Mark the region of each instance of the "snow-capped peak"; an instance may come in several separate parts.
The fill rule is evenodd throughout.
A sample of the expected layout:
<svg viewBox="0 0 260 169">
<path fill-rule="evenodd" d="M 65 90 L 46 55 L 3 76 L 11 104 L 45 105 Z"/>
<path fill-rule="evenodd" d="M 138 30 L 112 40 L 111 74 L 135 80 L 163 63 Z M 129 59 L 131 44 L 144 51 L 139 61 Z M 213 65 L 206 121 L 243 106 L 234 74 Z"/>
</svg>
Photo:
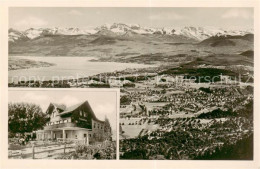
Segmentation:
<svg viewBox="0 0 260 169">
<path fill-rule="evenodd" d="M 27 36 L 23 34 L 25 33 L 12 29 L 9 29 L 8 32 L 9 32 L 8 37 L 9 42 L 14 42 L 18 40 L 25 39 L 27 39 Z"/>
<path fill-rule="evenodd" d="M 128 31 L 138 31 L 140 29 L 140 25 L 138 24 L 132 24 L 118 23 L 114 23 L 112 24 L 105 24 L 101 26 L 96 28 L 96 30 L 108 30 L 113 32 L 117 34 L 123 34 L 127 32 Z"/>
<path fill-rule="evenodd" d="M 40 36 L 42 34 L 43 30 L 42 28 L 38 29 L 32 28 L 29 29 L 24 32 L 24 33 L 28 38 L 33 39 Z"/>
<path fill-rule="evenodd" d="M 207 27 L 196 27 L 192 26 L 180 28 L 168 27 L 162 28 L 142 27 L 138 24 L 112 23 L 114 24 L 105 24 L 95 28 L 75 28 L 77 27 L 69 28 L 61 28 L 57 27 L 53 28 L 31 28 L 26 30 L 22 32 L 16 31 L 13 30 L 9 31 L 9 40 L 14 41 L 22 37 L 26 37 L 30 39 L 33 39 L 43 35 L 86 35 L 95 34 L 101 31 L 106 31 L 109 35 L 109 32 L 113 33 L 117 35 L 122 35 L 131 33 L 142 34 L 153 34 L 180 35 L 200 41 L 201 41 L 210 37 L 215 36 L 239 35 L 244 35 L 249 33 L 253 33 L 253 30 L 229 30 L 219 29 Z"/>
<path fill-rule="evenodd" d="M 94 34 L 98 31 L 94 29 L 90 29 L 84 28 L 86 29 L 74 28 L 61 28 L 55 27 L 53 28 L 41 28 L 37 29 L 31 28 L 25 31 L 24 33 L 28 38 L 33 39 L 42 35 L 85 35 Z"/>
</svg>

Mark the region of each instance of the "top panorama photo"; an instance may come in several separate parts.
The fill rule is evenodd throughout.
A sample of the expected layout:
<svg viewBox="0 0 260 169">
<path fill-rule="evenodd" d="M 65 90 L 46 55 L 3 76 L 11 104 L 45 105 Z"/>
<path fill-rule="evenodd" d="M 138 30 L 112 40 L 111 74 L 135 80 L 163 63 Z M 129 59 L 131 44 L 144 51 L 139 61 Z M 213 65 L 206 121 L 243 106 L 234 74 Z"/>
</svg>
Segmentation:
<svg viewBox="0 0 260 169">
<path fill-rule="evenodd" d="M 114 87 L 138 87 L 139 80 L 145 83 L 149 79 L 154 79 L 163 76 L 167 79 L 178 75 L 185 76 L 185 79 L 195 79 L 195 82 L 209 83 L 222 81 L 219 75 L 240 79 L 241 83 L 253 83 L 253 43 L 254 39 L 253 24 L 253 8 L 82 8 L 10 7 L 9 12 L 9 48 L 8 71 L 8 87 L 58 87 L 62 88 L 73 87 L 99 87 L 103 88 Z M 216 78 L 211 78 L 216 75 Z"/>
</svg>

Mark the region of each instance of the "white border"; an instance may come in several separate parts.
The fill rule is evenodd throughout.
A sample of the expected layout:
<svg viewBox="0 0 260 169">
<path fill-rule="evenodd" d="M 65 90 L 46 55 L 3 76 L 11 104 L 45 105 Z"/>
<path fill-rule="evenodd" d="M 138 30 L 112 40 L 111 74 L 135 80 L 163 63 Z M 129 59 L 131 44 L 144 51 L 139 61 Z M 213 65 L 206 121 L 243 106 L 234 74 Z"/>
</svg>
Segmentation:
<svg viewBox="0 0 260 169">
<path fill-rule="evenodd" d="M 0 125 L 2 139 L 0 139 L 1 143 L 1 167 L 6 168 L 150 168 L 208 168 L 215 169 L 224 168 L 237 168 L 235 169 L 255 168 L 255 169 L 260 167 L 259 158 L 260 160 L 259 151 L 259 138 L 260 134 L 259 131 L 260 127 L 259 122 L 260 104 L 258 104 L 260 98 L 259 96 L 260 90 L 259 86 L 260 78 L 259 74 L 260 70 L 260 63 L 259 48 L 260 43 L 259 42 L 259 7 L 260 2 L 257 0 L 217 0 L 180 0 L 176 1 L 164 0 L 104 0 L 87 0 L 85 1 L 81 0 L 77 1 L 67 0 L 62 1 L 60 0 L 49 0 L 11 1 L 6 1 L 0 1 L 0 20 L 1 24 L 0 31 L 0 69 L 1 79 L 0 83 L 1 91 L 0 89 L 1 127 Z M 7 68 L 8 57 L 8 7 L 23 7 L 35 6 L 44 7 L 254 7 L 254 27 L 255 47 L 254 51 L 255 53 L 254 68 L 255 72 L 254 77 L 255 77 L 254 100 L 254 161 L 203 161 L 181 160 L 178 161 L 174 160 L 159 161 L 151 160 L 125 160 L 111 161 L 107 160 L 97 161 L 77 161 L 43 160 L 8 160 L 6 152 L 7 148 L 7 103 L 8 89 L 7 85 L 8 79 L 8 66 Z"/>
</svg>

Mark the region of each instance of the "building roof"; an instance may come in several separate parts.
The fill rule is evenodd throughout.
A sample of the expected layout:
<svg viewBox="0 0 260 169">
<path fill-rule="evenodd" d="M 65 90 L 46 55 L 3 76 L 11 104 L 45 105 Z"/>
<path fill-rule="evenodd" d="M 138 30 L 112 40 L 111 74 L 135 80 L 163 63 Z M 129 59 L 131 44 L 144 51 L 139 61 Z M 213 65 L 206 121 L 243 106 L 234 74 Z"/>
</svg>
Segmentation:
<svg viewBox="0 0 260 169">
<path fill-rule="evenodd" d="M 86 101 L 79 103 L 75 105 L 71 106 L 67 108 L 63 111 L 59 113 L 60 116 L 64 116 L 63 115 L 74 113 L 72 112 L 78 108 L 83 105 L 87 106 L 87 108 L 89 111 L 93 119 L 100 122 L 105 122 L 100 120 L 95 116 L 95 115 L 91 107 L 88 102 L 89 101 Z"/>
<path fill-rule="evenodd" d="M 63 110 L 63 112 L 66 108 L 66 106 L 64 105 L 54 103 L 50 103 L 52 104 L 57 108 Z"/>
<path fill-rule="evenodd" d="M 71 106 L 67 108 L 62 112 L 59 114 L 62 115 L 70 113 L 82 105 L 86 102 L 88 101 L 84 101 L 84 102 L 79 103 L 75 105 Z"/>
</svg>

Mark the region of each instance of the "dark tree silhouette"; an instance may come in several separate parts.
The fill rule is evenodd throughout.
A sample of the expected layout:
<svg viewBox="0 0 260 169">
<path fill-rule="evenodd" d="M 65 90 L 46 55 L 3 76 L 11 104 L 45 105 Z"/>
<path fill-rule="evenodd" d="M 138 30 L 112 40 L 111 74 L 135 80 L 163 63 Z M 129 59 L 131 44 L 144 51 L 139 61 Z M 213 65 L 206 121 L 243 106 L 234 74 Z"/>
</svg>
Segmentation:
<svg viewBox="0 0 260 169">
<path fill-rule="evenodd" d="M 104 138 L 111 138 L 112 133 L 111 128 L 111 126 L 108 118 L 105 116 L 104 130 L 104 133 L 107 133 L 105 134 L 104 135 Z"/>
<path fill-rule="evenodd" d="M 16 133 L 23 134 L 26 132 L 30 132 L 43 128 L 43 127 L 46 123 L 48 119 L 46 115 L 38 105 L 29 103 L 9 103 L 8 106 L 8 124 L 9 132 L 16 134 Z"/>
</svg>

